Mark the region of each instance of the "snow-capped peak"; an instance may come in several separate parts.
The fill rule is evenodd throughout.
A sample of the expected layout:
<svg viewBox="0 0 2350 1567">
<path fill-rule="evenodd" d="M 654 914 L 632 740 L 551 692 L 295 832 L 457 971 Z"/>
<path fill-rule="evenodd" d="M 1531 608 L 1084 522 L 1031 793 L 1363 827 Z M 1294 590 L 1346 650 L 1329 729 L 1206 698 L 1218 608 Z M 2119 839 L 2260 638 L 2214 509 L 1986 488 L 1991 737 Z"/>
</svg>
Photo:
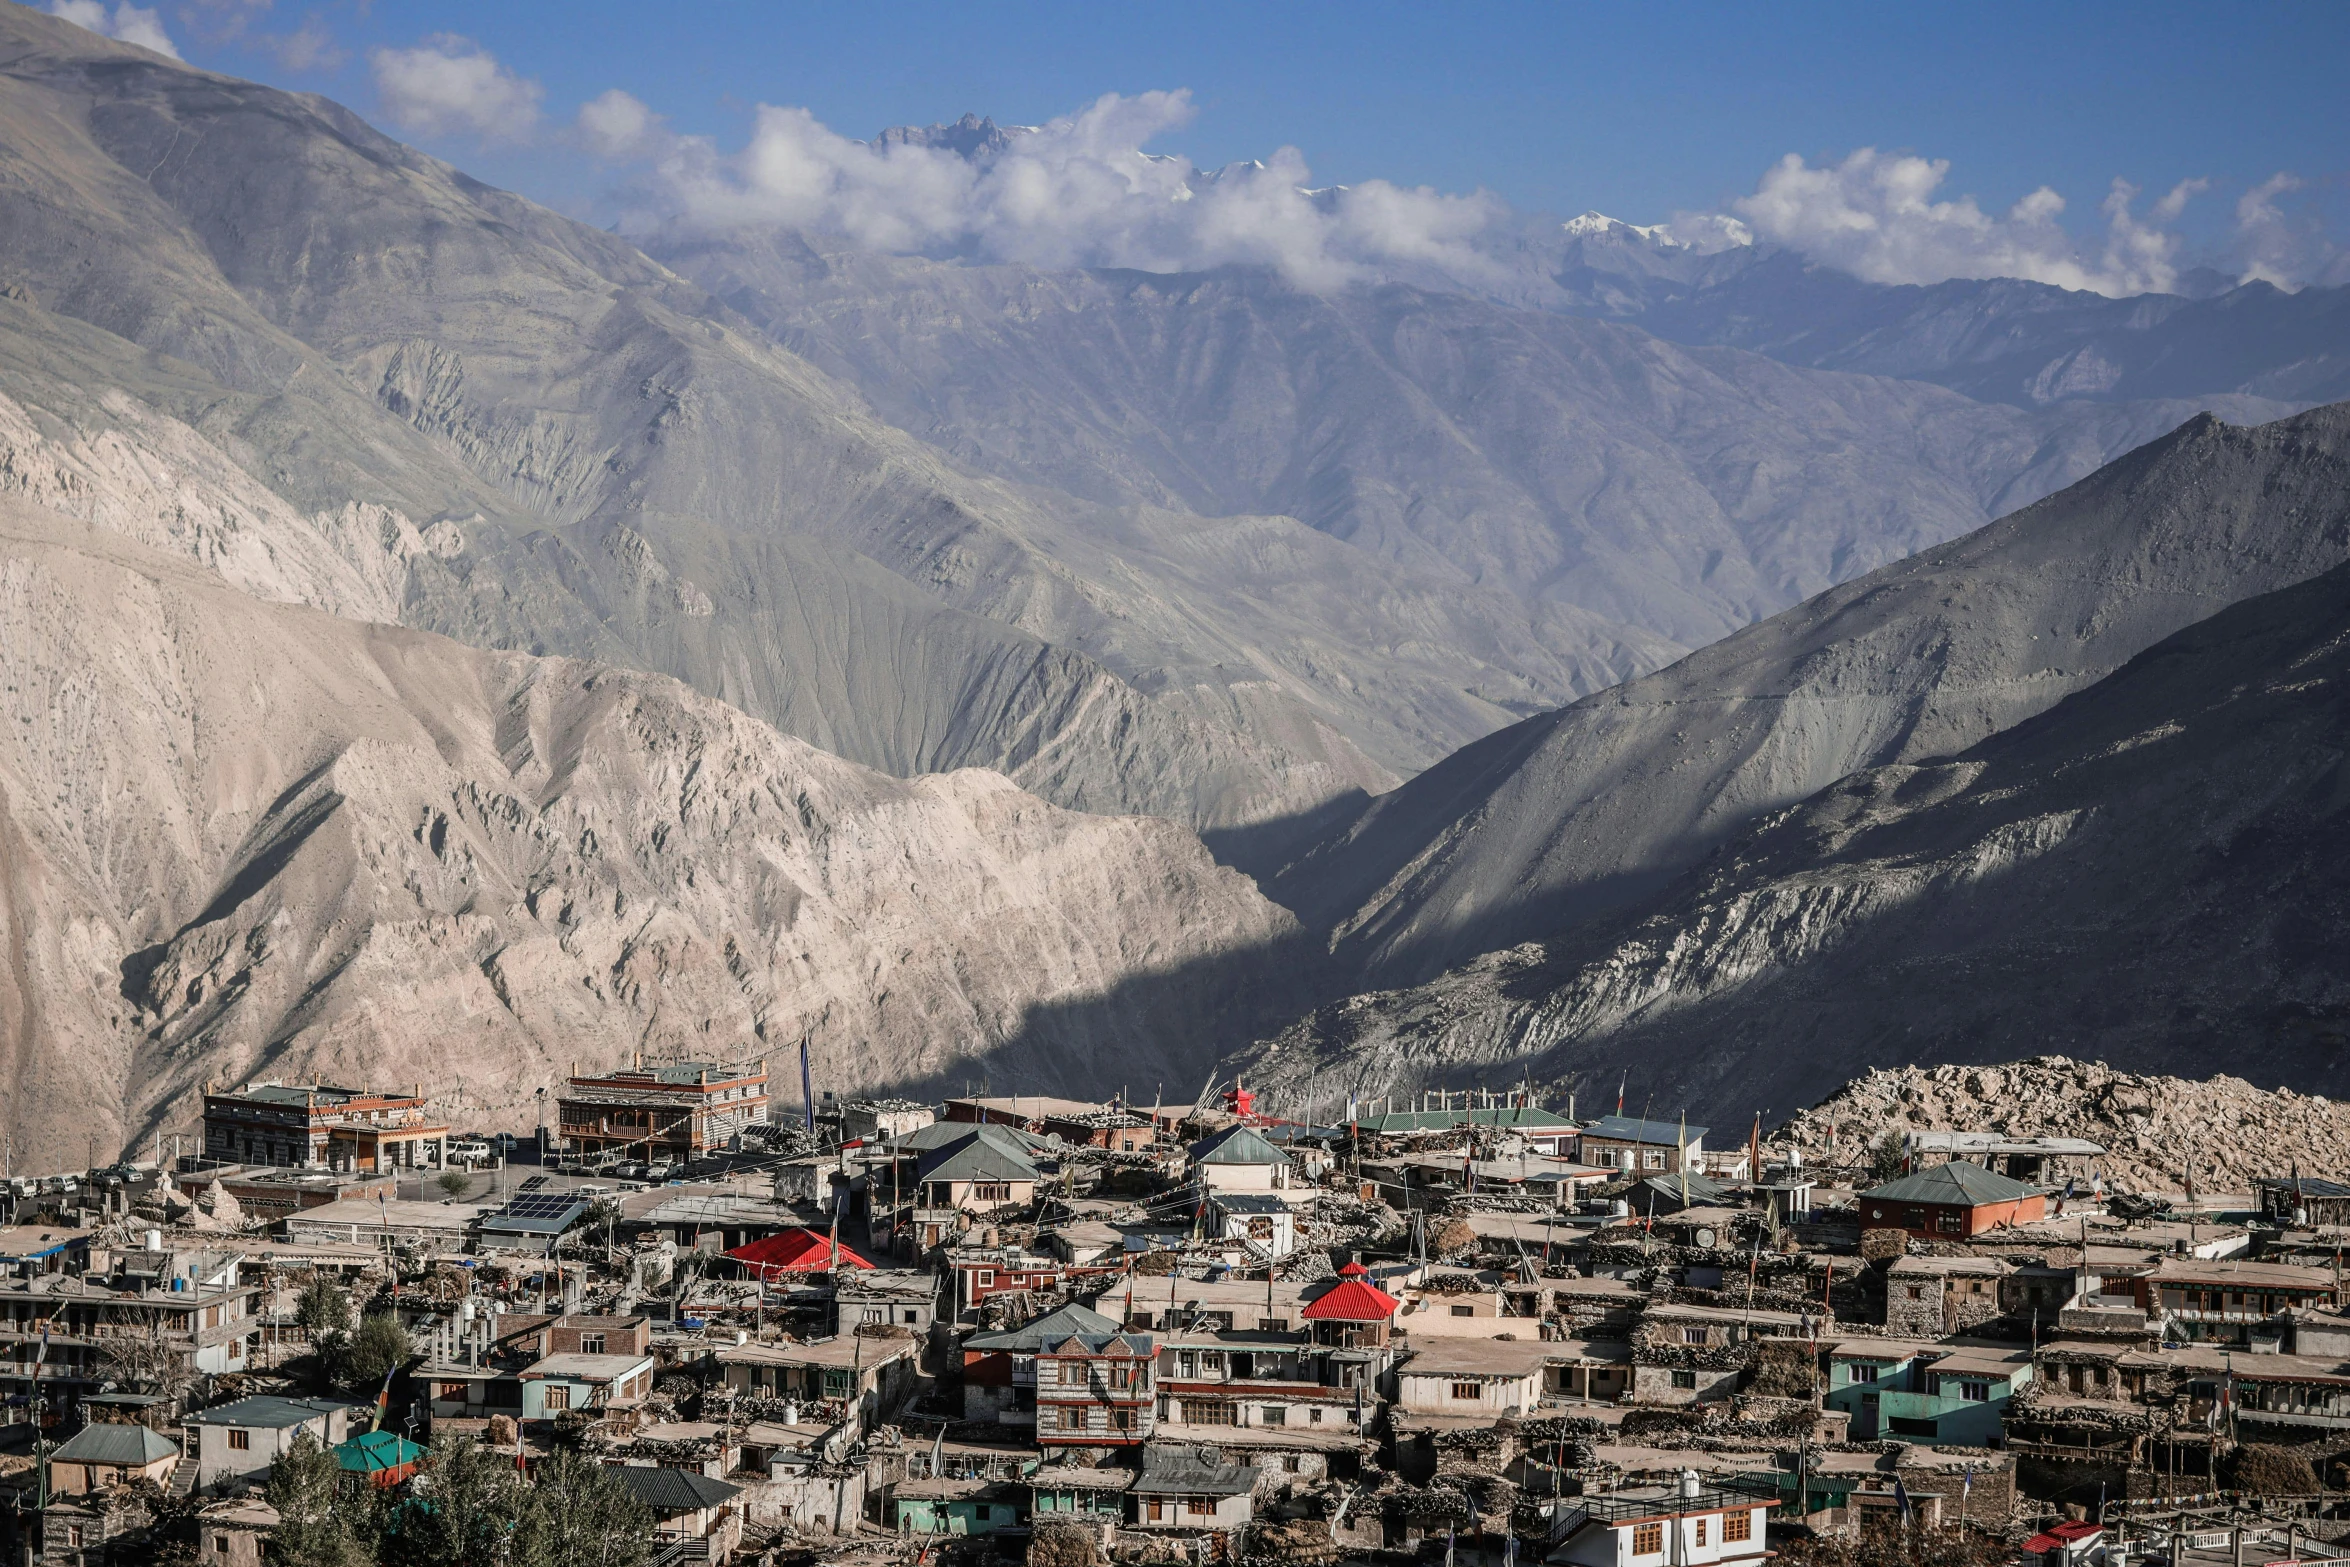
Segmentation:
<svg viewBox="0 0 2350 1567">
<path fill-rule="evenodd" d="M 1585 238 L 1603 236 L 1630 236 L 1647 243 L 1667 248 L 1686 248 L 1683 243 L 1672 236 L 1668 225 L 1633 225 L 1594 211 L 1588 211 L 1563 223 L 1562 228 L 1569 238 Z"/>
</svg>

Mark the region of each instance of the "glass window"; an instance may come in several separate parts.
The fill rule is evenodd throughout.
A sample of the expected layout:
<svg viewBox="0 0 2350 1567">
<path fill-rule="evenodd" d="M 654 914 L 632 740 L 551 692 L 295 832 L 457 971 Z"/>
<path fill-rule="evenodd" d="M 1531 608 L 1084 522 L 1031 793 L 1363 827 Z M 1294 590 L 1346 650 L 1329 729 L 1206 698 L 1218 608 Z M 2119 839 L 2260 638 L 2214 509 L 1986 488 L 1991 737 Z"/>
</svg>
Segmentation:
<svg viewBox="0 0 2350 1567">
<path fill-rule="evenodd" d="M 232 1429 L 227 1434 L 227 1446 L 233 1450 L 249 1450 L 251 1445 L 251 1434 L 248 1430 Z"/>
<path fill-rule="evenodd" d="M 1661 1554 L 1663 1547 L 1663 1527 L 1661 1523 L 1636 1524 L 1633 1532 L 1632 1553 L 1637 1556 Z"/>
<path fill-rule="evenodd" d="M 1853 1383 L 1875 1383 L 1879 1378 L 1881 1367 L 1874 1363 L 1855 1363 L 1848 1368 L 1848 1380 Z"/>
<path fill-rule="evenodd" d="M 1723 1539 L 1725 1543 L 1734 1543 L 1752 1541 L 1752 1513 L 1745 1511 L 1737 1511 L 1724 1516 Z"/>
<path fill-rule="evenodd" d="M 1693 1389 L 1697 1386 L 1696 1373 L 1692 1370 L 1677 1370 L 1671 1373 L 1671 1385 L 1677 1389 Z"/>
<path fill-rule="evenodd" d="M 1451 1384 L 1450 1396 L 1456 1400 L 1477 1401 L 1481 1395 L 1481 1384 L 1474 1381 L 1461 1381 Z"/>
</svg>

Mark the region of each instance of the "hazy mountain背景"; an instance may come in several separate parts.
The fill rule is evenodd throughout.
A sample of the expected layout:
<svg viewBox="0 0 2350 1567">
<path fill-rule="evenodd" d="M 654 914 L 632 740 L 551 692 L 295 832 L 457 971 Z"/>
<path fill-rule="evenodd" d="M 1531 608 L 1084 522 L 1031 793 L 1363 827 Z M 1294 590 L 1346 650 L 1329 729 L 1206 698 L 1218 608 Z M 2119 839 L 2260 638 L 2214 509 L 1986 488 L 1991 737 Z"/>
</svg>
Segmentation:
<svg viewBox="0 0 2350 1567">
<path fill-rule="evenodd" d="M 1791 364 L 1916 379 L 1952 388 L 1978 399 L 2030 407 L 2065 401 L 2239 395 L 2244 418 L 2350 397 L 2350 286 L 2312 287 L 2289 293 L 2259 279 L 2238 283 L 2208 271 L 2188 275 L 2184 292 L 2110 297 L 2016 278 L 1952 279 L 1928 285 L 1875 284 L 1777 247 L 1753 244 L 1703 251 L 1659 231 L 1589 214 L 1564 225 L 1546 300 L 1553 308 L 1634 322 L 1672 342 L 1745 348 Z"/>
<path fill-rule="evenodd" d="M 1327 1006 L 1245 1060 L 1251 1075 L 1276 1083 L 1330 1070 L 1379 1090 L 1426 1080 L 1591 1082 L 1628 1067 L 1655 1101 L 1709 1115 L 1802 1105 L 1866 1067 L 2046 1051 L 2165 1071 L 2254 1047 L 2280 1080 L 2339 1093 L 2348 991 L 2327 943 L 2344 915 L 2344 647 L 2350 647 L 2350 405 L 2251 431 L 2194 426 L 2055 499 L 1744 633 L 1750 656 L 1668 671 L 1626 694 L 1633 766 L 1541 732 L 1487 758 L 1549 787 L 1562 757 L 1598 774 L 1596 807 L 1572 777 L 1548 799 L 1531 783 L 1490 792 L 1476 808 L 1527 811 L 1488 822 L 1491 838 L 1557 851 L 1546 869 L 1586 858 L 1583 907 L 1554 885 L 1543 939 L 1484 954 L 1422 983 Z M 1630 879 L 1605 859 L 1606 830 L 1654 800 L 1670 853 Z M 1827 749 L 1842 776 L 1772 811 Z M 1681 676 L 1686 709 L 1631 693 Z M 1523 864 L 1483 867 L 1489 891 L 1532 876 Z"/>
</svg>

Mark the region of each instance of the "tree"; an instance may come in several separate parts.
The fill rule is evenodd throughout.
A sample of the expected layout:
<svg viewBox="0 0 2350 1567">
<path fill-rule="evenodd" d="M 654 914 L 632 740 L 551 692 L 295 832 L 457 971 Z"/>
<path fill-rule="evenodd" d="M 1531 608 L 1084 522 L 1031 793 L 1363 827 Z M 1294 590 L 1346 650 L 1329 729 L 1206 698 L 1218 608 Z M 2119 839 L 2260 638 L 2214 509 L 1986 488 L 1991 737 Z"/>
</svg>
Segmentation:
<svg viewBox="0 0 2350 1567">
<path fill-rule="evenodd" d="M 340 1333 L 348 1327 L 350 1315 L 348 1299 L 344 1291 L 322 1271 L 315 1271 L 297 1299 L 296 1322 L 314 1342 L 329 1333 Z"/>
<path fill-rule="evenodd" d="M 383 1559 L 388 1567 L 450 1567 L 454 1564 L 528 1563 L 530 1558 L 511 1551 L 532 1511 L 532 1494 L 505 1457 L 460 1436 L 435 1451 L 421 1466 L 383 1539 Z"/>
<path fill-rule="evenodd" d="M 175 1397 L 194 1381 L 192 1357 L 174 1337 L 167 1335 L 160 1321 L 151 1317 L 144 1326 L 107 1339 L 99 1355 L 100 1378 L 123 1389 Z"/>
<path fill-rule="evenodd" d="M 516 1561 L 534 1567 L 640 1567 L 652 1553 L 654 1516 L 605 1465 L 571 1452 L 558 1452 L 538 1467 L 530 1507 L 522 1528 Z"/>
<path fill-rule="evenodd" d="M 380 1387 L 388 1374 L 408 1362 L 414 1354 L 411 1338 L 392 1313 L 369 1313 L 352 1333 L 335 1335 L 320 1347 L 332 1380 L 355 1392 L 371 1392 Z"/>
<path fill-rule="evenodd" d="M 1907 1153 L 1902 1133 L 1889 1130 L 1873 1147 L 1871 1152 L 1870 1175 L 1871 1185 L 1888 1184 L 1902 1175 L 1907 1161 Z"/>
<path fill-rule="evenodd" d="M 472 1187 L 472 1176 L 460 1171 L 449 1169 L 436 1178 L 435 1185 L 452 1199 L 464 1197 Z"/>
<path fill-rule="evenodd" d="M 302 1431 L 272 1462 L 264 1495 L 280 1517 L 266 1544 L 267 1558 L 275 1567 L 365 1567 L 373 1558 L 339 1495 L 340 1464 L 308 1431 Z"/>
</svg>

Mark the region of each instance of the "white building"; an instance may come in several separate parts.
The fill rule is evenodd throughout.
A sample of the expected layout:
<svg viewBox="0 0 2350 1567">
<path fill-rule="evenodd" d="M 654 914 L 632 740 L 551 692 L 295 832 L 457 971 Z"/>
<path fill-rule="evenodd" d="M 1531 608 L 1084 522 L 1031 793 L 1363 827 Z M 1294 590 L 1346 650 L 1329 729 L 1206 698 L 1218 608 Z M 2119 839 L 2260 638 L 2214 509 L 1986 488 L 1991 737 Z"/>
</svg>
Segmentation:
<svg viewBox="0 0 2350 1567">
<path fill-rule="evenodd" d="M 1530 1415 L 1543 1393 L 1545 1369 L 1551 1358 L 1551 1346 L 1537 1340 L 1503 1340 L 1459 1338 L 1414 1345 L 1414 1354 L 1397 1369 L 1397 1402 L 1402 1408 L 1432 1413 L 1495 1417 Z"/>
<path fill-rule="evenodd" d="M 1694 1471 L 1684 1470 L 1677 1485 L 1563 1499 L 1557 1504 L 1565 1538 L 1547 1559 L 1587 1567 L 1709 1567 L 1718 1563 L 1760 1563 L 1763 1559 L 1768 1511 L 1776 1497 L 1717 1482 L 1702 1482 Z"/>
<path fill-rule="evenodd" d="M 1289 1255 L 1296 1249 L 1296 1223 L 1294 1213 L 1282 1198 L 1266 1193 L 1219 1191 L 1210 1200 L 1210 1210 L 1216 1224 L 1215 1237 L 1249 1242 L 1259 1255 L 1275 1260 Z"/>
</svg>

